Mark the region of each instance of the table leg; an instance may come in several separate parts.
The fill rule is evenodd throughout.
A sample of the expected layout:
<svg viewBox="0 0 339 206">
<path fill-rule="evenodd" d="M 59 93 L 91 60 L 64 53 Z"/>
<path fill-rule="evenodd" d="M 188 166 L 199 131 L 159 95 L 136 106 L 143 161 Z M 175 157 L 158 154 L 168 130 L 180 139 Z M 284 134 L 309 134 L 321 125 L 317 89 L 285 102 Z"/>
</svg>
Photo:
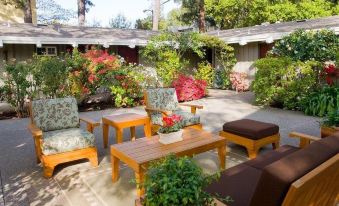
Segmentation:
<svg viewBox="0 0 339 206">
<path fill-rule="evenodd" d="M 103 138 L 104 148 L 107 148 L 108 142 L 109 127 L 109 125 L 104 123 L 103 123 L 102 127 L 103 131 Z"/>
<path fill-rule="evenodd" d="M 146 137 L 151 137 L 152 136 L 151 125 L 149 119 L 146 124 L 144 126 L 144 132 Z"/>
<path fill-rule="evenodd" d="M 130 127 L 130 131 L 131 139 L 133 142 L 136 138 L 136 128 L 137 127 L 134 126 Z"/>
<path fill-rule="evenodd" d="M 145 191 L 143 185 L 142 185 L 144 181 L 144 170 L 142 169 L 140 169 L 139 172 L 135 172 L 135 175 L 137 187 L 137 197 L 140 197 L 144 195 Z"/>
<path fill-rule="evenodd" d="M 119 178 L 119 164 L 120 160 L 116 157 L 112 155 L 111 156 L 112 172 L 112 181 L 113 183 L 117 181 Z"/>
<path fill-rule="evenodd" d="M 116 139 L 117 143 L 122 143 L 123 141 L 123 129 L 121 128 L 116 128 Z"/>
<path fill-rule="evenodd" d="M 223 171 L 225 169 L 226 161 L 226 145 L 224 145 L 218 148 L 218 154 L 220 163 L 220 167 Z"/>
</svg>

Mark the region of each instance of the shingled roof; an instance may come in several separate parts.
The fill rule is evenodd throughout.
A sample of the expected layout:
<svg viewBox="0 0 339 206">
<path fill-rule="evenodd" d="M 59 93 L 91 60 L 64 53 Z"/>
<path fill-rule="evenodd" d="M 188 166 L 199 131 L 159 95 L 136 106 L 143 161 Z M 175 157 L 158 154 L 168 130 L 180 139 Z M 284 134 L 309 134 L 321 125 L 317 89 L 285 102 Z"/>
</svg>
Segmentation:
<svg viewBox="0 0 339 206">
<path fill-rule="evenodd" d="M 264 41 L 270 41 L 283 38 L 282 36 L 286 35 L 298 29 L 313 30 L 326 28 L 334 30 L 339 35 L 339 16 L 334 16 L 314 19 L 304 20 L 299 21 L 285 22 L 270 24 L 265 24 L 249 27 L 235 29 L 223 30 L 219 30 L 208 32 L 207 34 L 218 37 L 222 39 L 228 43 L 242 43 Z"/>
<path fill-rule="evenodd" d="M 147 30 L 127 29 L 98 28 L 94 27 L 79 27 L 75 26 L 53 25 L 38 25 L 28 24 L 6 23 L 0 23 L 0 39 L 5 43 L 35 43 L 38 41 L 43 44 L 63 44 L 67 43 L 72 44 L 99 44 L 122 45 L 127 45 L 131 44 L 138 45 L 145 45 L 150 37 L 157 34 L 157 32 Z"/>
</svg>

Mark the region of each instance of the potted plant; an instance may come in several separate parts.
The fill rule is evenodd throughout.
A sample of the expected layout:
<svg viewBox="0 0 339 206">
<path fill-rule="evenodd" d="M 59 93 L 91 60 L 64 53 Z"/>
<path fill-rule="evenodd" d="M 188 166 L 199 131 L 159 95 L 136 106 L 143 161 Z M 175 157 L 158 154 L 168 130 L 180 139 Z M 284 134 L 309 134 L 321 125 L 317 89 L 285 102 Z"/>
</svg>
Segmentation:
<svg viewBox="0 0 339 206">
<path fill-rule="evenodd" d="M 324 118 L 323 119 L 321 123 L 321 137 L 323 138 L 331 135 L 334 133 L 339 131 L 339 109 L 338 109 L 335 111 L 330 113 Z"/>
<path fill-rule="evenodd" d="M 177 158 L 175 155 L 171 155 L 161 160 L 151 163 L 146 174 L 143 186 L 145 190 L 145 195 L 136 201 L 136 205 L 141 206 L 195 206 L 202 206 L 215 205 L 216 201 L 217 201 L 213 195 L 204 191 L 204 188 L 214 180 L 219 179 L 220 173 L 210 176 L 203 174 L 202 169 L 194 163 L 192 159 L 188 157 Z M 232 201 L 230 197 L 221 199 L 224 202 Z"/>
<path fill-rule="evenodd" d="M 163 144 L 168 144 L 183 140 L 182 136 L 183 132 L 182 127 L 183 129 L 182 118 L 180 115 L 176 115 L 174 114 L 172 115 L 163 117 L 163 126 L 161 127 L 160 128 L 158 132 L 160 139 L 159 137 L 159 142 Z"/>
</svg>

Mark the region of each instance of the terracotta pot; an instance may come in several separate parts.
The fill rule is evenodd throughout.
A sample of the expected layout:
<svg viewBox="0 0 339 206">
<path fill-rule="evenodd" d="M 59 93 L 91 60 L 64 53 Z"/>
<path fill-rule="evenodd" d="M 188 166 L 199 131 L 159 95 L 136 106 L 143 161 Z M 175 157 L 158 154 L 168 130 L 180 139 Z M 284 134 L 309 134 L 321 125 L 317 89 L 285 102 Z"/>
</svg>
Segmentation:
<svg viewBox="0 0 339 206">
<path fill-rule="evenodd" d="M 333 134 L 337 132 L 339 132 L 339 127 L 330 127 L 322 126 L 321 129 L 321 138 L 324 138 Z"/>
</svg>

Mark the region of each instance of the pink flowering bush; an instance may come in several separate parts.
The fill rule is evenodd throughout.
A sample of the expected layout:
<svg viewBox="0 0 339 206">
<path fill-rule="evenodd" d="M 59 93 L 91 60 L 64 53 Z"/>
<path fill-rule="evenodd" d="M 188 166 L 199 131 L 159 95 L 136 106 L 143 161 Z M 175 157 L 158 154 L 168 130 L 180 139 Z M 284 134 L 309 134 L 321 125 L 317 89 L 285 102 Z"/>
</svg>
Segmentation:
<svg viewBox="0 0 339 206">
<path fill-rule="evenodd" d="M 243 72 L 232 72 L 230 75 L 230 79 L 233 90 L 234 88 L 237 92 L 241 92 L 246 91 L 249 89 L 249 84 L 246 78 L 247 78 L 247 74 Z"/>
<path fill-rule="evenodd" d="M 191 76 L 180 74 L 179 77 L 172 82 L 172 87 L 174 87 L 176 91 L 178 99 L 178 101 L 188 101 L 200 99 L 206 95 L 207 82 L 203 80 L 197 80 L 195 79 Z"/>
</svg>

